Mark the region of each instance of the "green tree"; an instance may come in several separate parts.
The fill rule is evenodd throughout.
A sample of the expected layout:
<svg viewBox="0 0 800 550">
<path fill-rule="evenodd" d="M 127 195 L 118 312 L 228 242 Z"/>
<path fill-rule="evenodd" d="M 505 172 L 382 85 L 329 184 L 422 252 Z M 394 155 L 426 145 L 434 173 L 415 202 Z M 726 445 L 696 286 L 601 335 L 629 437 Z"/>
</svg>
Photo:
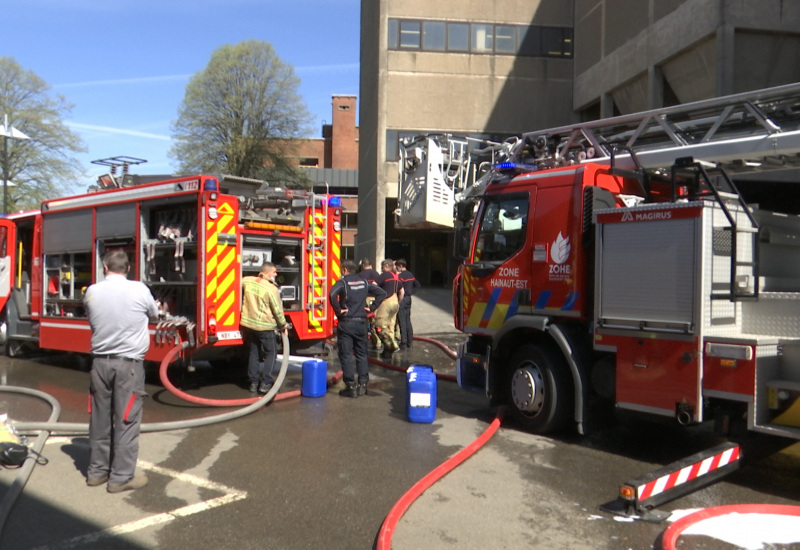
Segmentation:
<svg viewBox="0 0 800 550">
<path fill-rule="evenodd" d="M 24 69 L 12 57 L 0 57 L 0 124 L 5 114 L 10 125 L 31 139 L 22 141 L 9 139 L 7 145 L 7 163 L 0 149 L 0 163 L 7 178 L 16 185 L 8 188 L 8 212 L 39 208 L 42 200 L 56 197 L 69 190 L 73 182 L 84 176 L 80 162 L 71 154 L 86 151 L 81 138 L 67 127 L 62 120 L 72 111 L 72 106 L 62 95 L 50 96 L 50 85 L 32 72 Z"/>
<path fill-rule="evenodd" d="M 169 154 L 178 162 L 181 173 L 204 172 L 221 173 L 270 181 L 273 185 L 308 186 L 308 180 L 286 157 L 291 154 L 292 139 L 300 136 L 308 124 L 309 116 L 298 90 L 299 81 L 292 66 L 281 61 L 270 44 L 262 41 L 250 40 L 234 45 L 223 45 L 214 52 L 206 68 L 193 76 L 187 85 L 185 95 L 172 129 L 175 143 Z"/>
</svg>

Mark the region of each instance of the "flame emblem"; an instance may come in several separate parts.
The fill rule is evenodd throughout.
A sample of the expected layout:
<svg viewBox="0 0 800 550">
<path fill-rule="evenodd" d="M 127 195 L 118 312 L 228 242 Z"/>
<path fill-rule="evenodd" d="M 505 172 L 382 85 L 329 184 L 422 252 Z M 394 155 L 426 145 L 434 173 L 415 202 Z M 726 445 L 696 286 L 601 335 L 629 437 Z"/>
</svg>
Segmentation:
<svg viewBox="0 0 800 550">
<path fill-rule="evenodd" d="M 558 236 L 551 246 L 551 257 L 554 262 L 558 264 L 562 264 L 566 262 L 569 256 L 571 248 L 569 241 L 569 237 L 564 238 L 560 231 Z"/>
</svg>

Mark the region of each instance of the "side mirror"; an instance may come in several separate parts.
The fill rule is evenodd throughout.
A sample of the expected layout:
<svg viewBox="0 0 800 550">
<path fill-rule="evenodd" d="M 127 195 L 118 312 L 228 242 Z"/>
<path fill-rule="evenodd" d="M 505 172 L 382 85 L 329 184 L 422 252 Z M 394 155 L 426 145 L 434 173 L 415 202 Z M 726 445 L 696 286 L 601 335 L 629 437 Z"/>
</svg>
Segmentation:
<svg viewBox="0 0 800 550">
<path fill-rule="evenodd" d="M 465 260 L 469 257 L 470 251 L 470 239 L 471 227 L 461 227 L 455 228 L 454 243 L 454 257 L 455 257 L 461 260 Z"/>
</svg>

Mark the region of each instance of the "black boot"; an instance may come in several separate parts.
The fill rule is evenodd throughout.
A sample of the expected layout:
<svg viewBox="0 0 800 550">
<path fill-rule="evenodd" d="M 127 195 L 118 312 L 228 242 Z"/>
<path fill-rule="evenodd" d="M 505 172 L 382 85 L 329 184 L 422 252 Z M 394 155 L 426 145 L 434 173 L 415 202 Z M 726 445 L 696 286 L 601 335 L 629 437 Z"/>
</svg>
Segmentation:
<svg viewBox="0 0 800 550">
<path fill-rule="evenodd" d="M 344 389 L 340 390 L 339 395 L 345 397 L 349 397 L 354 398 L 359 395 L 357 387 L 355 384 L 347 384 Z"/>
<path fill-rule="evenodd" d="M 357 388 L 357 395 L 360 396 L 366 395 L 368 394 L 367 383 L 366 381 L 362 382 L 359 382 Z"/>
</svg>

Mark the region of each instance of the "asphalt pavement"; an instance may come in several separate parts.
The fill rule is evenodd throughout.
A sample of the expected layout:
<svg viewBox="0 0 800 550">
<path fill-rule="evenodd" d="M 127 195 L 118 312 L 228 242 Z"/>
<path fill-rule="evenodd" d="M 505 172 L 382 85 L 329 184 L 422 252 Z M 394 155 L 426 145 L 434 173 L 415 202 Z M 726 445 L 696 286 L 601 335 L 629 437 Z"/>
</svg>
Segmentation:
<svg viewBox="0 0 800 550">
<path fill-rule="evenodd" d="M 354 399 L 341 398 L 335 385 L 319 398 L 297 397 L 276 401 L 249 415 L 201 427 L 142 433 L 139 469 L 150 477 L 150 485 L 142 490 L 115 495 L 84 485 L 89 443 L 84 433 L 50 436 L 42 454 L 47 464 L 37 465 L 0 534 L 0 548 L 19 549 L 93 548 L 108 549 L 195 548 L 374 549 L 387 514 L 416 483 L 474 441 L 492 423 L 495 414 L 483 396 L 466 392 L 441 377 L 434 420 L 429 423 L 408 422 L 405 368 L 413 364 L 431 364 L 439 374 L 454 374 L 452 357 L 428 342 L 416 342 L 412 349 L 397 353 L 383 368 L 375 352 L 368 395 Z M 481 449 L 411 502 L 390 537 L 394 550 L 522 548 L 616 550 L 657 548 L 667 525 L 623 520 L 601 513 L 597 507 L 613 498 L 620 482 L 715 443 L 709 432 L 628 425 L 588 439 L 572 434 L 549 438 L 524 433 L 505 423 Z M 800 498 L 800 453 L 796 447 L 664 508 L 677 511 L 742 502 L 792 504 Z M 62 355 L 20 359 L 0 358 L 0 383 L 37 389 L 54 396 L 62 406 L 62 422 L 86 422 L 88 376 L 73 357 Z M 454 328 L 448 291 L 422 288 L 414 299 L 412 314 L 416 334 L 441 341 L 452 349 L 465 337 Z M 209 408 L 189 403 L 168 392 L 151 373 L 144 419 L 146 424 L 223 415 L 238 408 Z M 223 399 L 246 399 L 241 372 L 207 368 L 192 373 L 170 372 L 172 382 L 193 395 Z M 47 403 L 0 391 L 0 411 L 19 421 L 43 421 L 51 414 Z M 292 361 L 281 391 L 297 393 L 302 384 L 302 359 Z M 729 550 L 741 546 L 702 536 L 682 549 Z M 10 494 L 17 471 L 0 470 L 0 494 Z M 335 353 L 327 355 L 329 376 L 339 371 Z"/>
</svg>

